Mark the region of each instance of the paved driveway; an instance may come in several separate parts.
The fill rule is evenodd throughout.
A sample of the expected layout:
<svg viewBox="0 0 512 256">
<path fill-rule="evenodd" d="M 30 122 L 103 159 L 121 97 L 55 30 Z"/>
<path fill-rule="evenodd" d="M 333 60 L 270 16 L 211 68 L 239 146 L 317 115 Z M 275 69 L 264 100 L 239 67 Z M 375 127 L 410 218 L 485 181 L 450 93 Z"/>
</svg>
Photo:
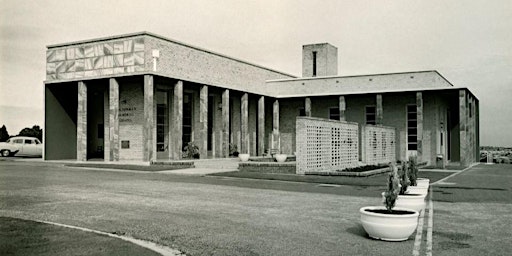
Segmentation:
<svg viewBox="0 0 512 256">
<path fill-rule="evenodd" d="M 481 164 L 444 181 L 434 186 L 434 220 L 433 247 L 434 255 L 511 255 L 512 249 L 512 165 L 487 165 Z"/>
<path fill-rule="evenodd" d="M 377 186 L 345 186 L 325 187 L 314 184 L 290 182 L 240 179 L 217 177 L 190 177 L 179 175 L 137 172 L 119 172 L 79 169 L 44 163 L 5 162 L 0 162 L 0 215 L 56 222 L 109 232 L 120 233 L 179 249 L 190 255 L 410 255 L 414 247 L 414 237 L 409 241 L 398 243 L 381 242 L 367 238 L 359 223 L 358 209 L 363 206 L 380 204 L 380 192 L 384 188 Z M 467 194 L 464 188 L 475 184 L 465 184 L 466 175 L 478 175 L 475 180 L 485 178 L 478 168 L 445 181 L 457 184 L 445 184 L 435 188 L 434 198 L 443 202 L 434 202 L 434 255 L 457 255 L 461 252 L 470 255 L 498 254 L 509 247 L 501 242 L 511 235 L 504 227 L 510 227 L 511 202 L 478 202 L 478 207 L 464 199 Z M 498 168 L 492 172 L 501 183 L 497 188 L 505 184 L 509 173 Z M 499 219 L 490 224 L 479 221 L 492 219 L 497 211 L 510 219 Z M 501 190 L 487 190 L 491 199 L 493 194 Z M 487 185 L 481 184 L 483 188 L 492 188 Z"/>
</svg>

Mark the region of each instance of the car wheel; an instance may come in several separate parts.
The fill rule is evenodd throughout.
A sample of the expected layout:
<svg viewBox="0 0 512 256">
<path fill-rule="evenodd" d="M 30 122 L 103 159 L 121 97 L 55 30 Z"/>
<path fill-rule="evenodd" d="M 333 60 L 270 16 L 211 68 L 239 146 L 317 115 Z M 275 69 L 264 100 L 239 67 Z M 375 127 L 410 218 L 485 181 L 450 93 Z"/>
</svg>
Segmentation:
<svg viewBox="0 0 512 256">
<path fill-rule="evenodd" d="M 9 154 L 11 154 L 9 150 L 3 150 L 2 149 L 1 154 L 3 157 L 7 157 L 11 155 Z"/>
</svg>

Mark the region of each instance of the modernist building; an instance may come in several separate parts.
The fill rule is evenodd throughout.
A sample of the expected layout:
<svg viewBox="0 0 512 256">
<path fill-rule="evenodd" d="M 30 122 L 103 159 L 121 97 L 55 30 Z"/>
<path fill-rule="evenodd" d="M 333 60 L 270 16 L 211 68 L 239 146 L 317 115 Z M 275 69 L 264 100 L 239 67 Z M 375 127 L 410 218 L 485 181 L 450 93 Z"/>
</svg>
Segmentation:
<svg viewBox="0 0 512 256">
<path fill-rule="evenodd" d="M 48 46 L 45 88 L 45 142 L 44 159 L 73 159 L 84 161 L 94 158 L 102 158 L 106 161 L 133 160 L 137 161 L 174 160 L 182 159 L 183 146 L 192 141 L 199 146 L 201 158 L 220 158 L 229 156 L 229 144 L 237 145 L 240 152 L 248 152 L 252 155 L 261 155 L 273 148 L 289 154 L 295 152 L 295 120 L 298 115 L 344 120 L 358 123 L 391 126 L 396 128 L 396 158 L 403 159 L 412 153 L 432 165 L 438 155 L 443 155 L 444 161 L 465 166 L 479 160 L 479 101 L 467 88 L 455 87 L 436 71 L 413 72 L 356 76 L 337 76 L 337 48 L 328 44 L 303 45 L 303 73 L 301 78 L 149 33 L 143 32 Z"/>
</svg>

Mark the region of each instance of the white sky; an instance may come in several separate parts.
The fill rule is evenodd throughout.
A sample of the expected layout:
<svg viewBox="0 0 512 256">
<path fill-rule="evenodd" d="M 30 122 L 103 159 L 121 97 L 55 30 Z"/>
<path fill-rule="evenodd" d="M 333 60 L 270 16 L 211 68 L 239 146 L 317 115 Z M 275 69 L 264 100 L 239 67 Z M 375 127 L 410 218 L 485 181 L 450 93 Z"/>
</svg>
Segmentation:
<svg viewBox="0 0 512 256">
<path fill-rule="evenodd" d="M 512 0 L 464 0 L 342 1 L 328 0 L 308 1 L 278 0 L 243 1 L 237 0 L 196 1 L 87 0 L 83 1 L 40 1 L 0 0 L 0 125 L 5 124 L 10 134 L 16 134 L 23 128 L 37 124 L 43 126 L 43 82 L 45 78 L 46 45 L 142 31 L 148 31 L 170 38 L 292 74 L 301 75 L 301 50 L 303 44 L 328 42 L 339 48 L 339 75 L 352 75 L 427 70 L 437 70 L 456 86 L 468 87 L 480 100 L 481 145 L 512 146 L 512 109 L 510 101 L 512 97 Z"/>
</svg>

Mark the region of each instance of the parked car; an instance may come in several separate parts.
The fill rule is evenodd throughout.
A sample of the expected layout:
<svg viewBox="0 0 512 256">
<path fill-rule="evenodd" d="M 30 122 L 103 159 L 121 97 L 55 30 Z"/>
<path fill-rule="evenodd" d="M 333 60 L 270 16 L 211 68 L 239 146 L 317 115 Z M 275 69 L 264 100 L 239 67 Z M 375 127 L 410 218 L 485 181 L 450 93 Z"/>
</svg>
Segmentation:
<svg viewBox="0 0 512 256">
<path fill-rule="evenodd" d="M 0 142 L 0 154 L 4 157 L 17 155 L 18 156 L 37 156 L 42 157 L 42 152 L 43 144 L 37 138 L 31 137 L 18 136 L 10 138 L 5 142 Z"/>
</svg>

